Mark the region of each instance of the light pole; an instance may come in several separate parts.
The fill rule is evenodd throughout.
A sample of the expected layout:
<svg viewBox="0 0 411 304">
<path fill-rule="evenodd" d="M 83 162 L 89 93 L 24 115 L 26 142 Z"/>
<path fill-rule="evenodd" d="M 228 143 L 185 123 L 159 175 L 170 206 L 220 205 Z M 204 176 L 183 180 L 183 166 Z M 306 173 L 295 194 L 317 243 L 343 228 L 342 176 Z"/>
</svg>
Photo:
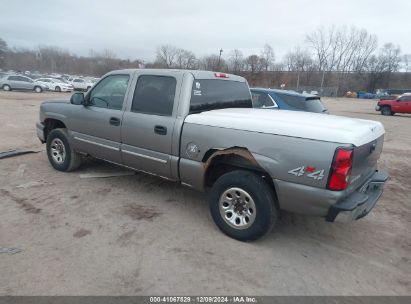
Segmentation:
<svg viewBox="0 0 411 304">
<path fill-rule="evenodd" d="M 217 69 L 220 70 L 220 65 L 221 57 L 223 50 L 224 49 L 220 49 L 219 53 L 218 64 Z"/>
</svg>

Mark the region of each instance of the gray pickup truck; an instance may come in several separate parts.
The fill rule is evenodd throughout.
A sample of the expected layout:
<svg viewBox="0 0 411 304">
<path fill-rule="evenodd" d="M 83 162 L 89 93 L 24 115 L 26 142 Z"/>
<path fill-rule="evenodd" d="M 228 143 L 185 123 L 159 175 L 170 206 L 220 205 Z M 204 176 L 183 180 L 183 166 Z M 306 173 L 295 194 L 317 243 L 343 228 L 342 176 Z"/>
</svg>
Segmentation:
<svg viewBox="0 0 411 304">
<path fill-rule="evenodd" d="M 120 70 L 107 73 L 87 94 L 75 93 L 70 100 L 46 101 L 41 105 L 37 133 L 41 141 L 47 143 L 47 153 L 51 166 L 60 171 L 71 171 L 79 166 L 83 157 L 87 155 L 136 170 L 160 176 L 201 191 L 209 191 L 209 202 L 211 214 L 218 227 L 229 236 L 239 240 L 253 240 L 268 232 L 274 226 L 280 209 L 303 214 L 320 216 L 331 222 L 337 219 L 358 219 L 369 213 L 383 192 L 383 186 L 388 177 L 386 172 L 377 170 L 377 162 L 383 147 L 384 127 L 378 122 L 314 113 L 252 109 L 251 95 L 246 79 L 235 75 L 202 71 L 168 70 Z"/>
</svg>

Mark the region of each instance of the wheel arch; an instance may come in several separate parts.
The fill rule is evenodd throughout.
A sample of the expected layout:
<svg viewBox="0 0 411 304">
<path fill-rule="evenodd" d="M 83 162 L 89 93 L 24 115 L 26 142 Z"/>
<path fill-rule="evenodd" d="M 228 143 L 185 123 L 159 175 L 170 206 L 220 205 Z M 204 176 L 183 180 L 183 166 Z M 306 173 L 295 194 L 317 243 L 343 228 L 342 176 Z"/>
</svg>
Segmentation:
<svg viewBox="0 0 411 304">
<path fill-rule="evenodd" d="M 213 148 L 208 150 L 204 155 L 202 160 L 204 168 L 204 189 L 211 188 L 215 181 L 224 174 L 239 169 L 251 171 L 262 177 L 265 182 L 269 185 L 276 197 L 277 197 L 275 185 L 269 173 L 260 166 L 254 156 L 247 148 L 237 146 L 224 149 Z"/>
<path fill-rule="evenodd" d="M 45 125 L 44 132 L 44 137 L 45 141 L 47 141 L 47 137 L 50 132 L 54 129 L 59 128 L 67 128 L 64 122 L 58 119 L 54 118 L 46 118 L 44 121 L 44 127 Z"/>
</svg>

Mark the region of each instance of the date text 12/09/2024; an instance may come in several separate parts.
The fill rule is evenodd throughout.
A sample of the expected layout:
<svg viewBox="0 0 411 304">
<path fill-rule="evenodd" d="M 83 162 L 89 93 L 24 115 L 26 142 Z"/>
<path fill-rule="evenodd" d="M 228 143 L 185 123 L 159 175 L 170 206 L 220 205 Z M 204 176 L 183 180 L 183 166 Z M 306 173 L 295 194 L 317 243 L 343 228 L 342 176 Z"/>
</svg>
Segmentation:
<svg viewBox="0 0 411 304">
<path fill-rule="evenodd" d="M 257 297 L 241 296 L 197 296 L 193 297 L 187 296 L 166 296 L 162 297 L 159 296 L 155 297 L 150 297 L 149 302 L 152 303 L 258 303 Z"/>
</svg>

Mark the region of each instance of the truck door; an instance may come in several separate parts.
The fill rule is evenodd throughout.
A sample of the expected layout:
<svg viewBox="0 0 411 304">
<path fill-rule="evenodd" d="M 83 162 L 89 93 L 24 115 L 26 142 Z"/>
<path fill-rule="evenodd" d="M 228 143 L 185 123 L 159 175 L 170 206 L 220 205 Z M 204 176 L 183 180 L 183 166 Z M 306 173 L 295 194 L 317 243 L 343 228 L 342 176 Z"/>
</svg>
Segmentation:
<svg viewBox="0 0 411 304">
<path fill-rule="evenodd" d="M 102 79 L 90 92 L 86 97 L 89 103 L 87 106 L 73 106 L 70 116 L 70 124 L 69 129 L 72 130 L 73 146 L 80 151 L 85 152 L 95 157 L 121 164 L 121 155 L 120 151 L 121 137 L 121 126 L 123 113 L 123 105 L 129 83 L 130 75 L 126 74 L 111 74 Z"/>
<path fill-rule="evenodd" d="M 403 113 L 410 113 L 411 115 L 411 97 L 409 94 L 407 97 L 407 101 L 403 103 L 405 103 L 405 108 Z"/>
<path fill-rule="evenodd" d="M 178 142 L 178 139 L 173 141 L 173 133 L 176 117 L 181 80 L 172 75 L 166 76 L 163 71 L 161 75 L 149 74 L 140 74 L 136 80 L 130 109 L 125 111 L 123 118 L 122 131 L 122 142 L 121 149 L 123 164 L 130 167 L 143 171 L 170 178 L 171 176 L 171 154 L 173 142 Z"/>
<path fill-rule="evenodd" d="M 405 95 L 407 96 L 402 96 L 395 101 L 392 107 L 393 111 L 393 112 L 400 113 L 406 113 L 411 111 L 411 110 L 409 107 L 410 104 L 411 106 L 411 96 L 409 96 Z"/>
</svg>

